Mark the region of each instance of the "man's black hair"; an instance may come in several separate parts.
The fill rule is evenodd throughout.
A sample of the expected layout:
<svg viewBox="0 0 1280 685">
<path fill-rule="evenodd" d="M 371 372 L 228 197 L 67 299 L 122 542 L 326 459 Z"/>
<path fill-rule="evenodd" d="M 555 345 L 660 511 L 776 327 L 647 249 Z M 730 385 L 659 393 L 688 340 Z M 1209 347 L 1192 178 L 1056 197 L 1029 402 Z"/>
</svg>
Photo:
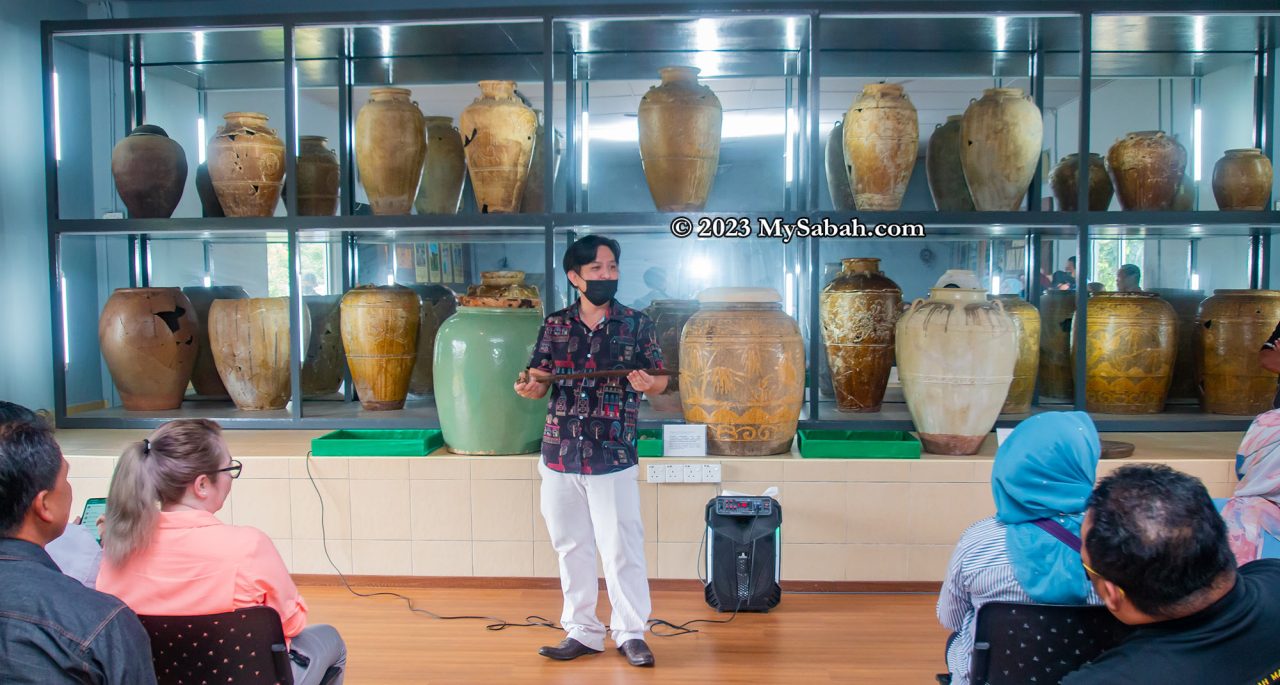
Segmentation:
<svg viewBox="0 0 1280 685">
<path fill-rule="evenodd" d="M 1203 484 L 1197 479 L 1161 464 L 1135 464 L 1120 468 L 1099 482 L 1087 503 L 1092 525 L 1085 541 L 1092 569 L 1105 579 L 1120 587 L 1136 608 L 1150 616 L 1168 618 L 1180 616 L 1183 604 L 1208 588 L 1224 573 L 1234 571 L 1236 561 L 1228 545 L 1225 524 Z"/>
<path fill-rule="evenodd" d="M 612 251 L 615 261 L 621 261 L 621 248 L 617 241 L 603 236 L 595 235 L 587 235 L 577 240 L 566 249 L 562 261 L 562 265 L 566 274 L 573 272 L 580 272 L 580 268 L 595 261 L 599 246 L 607 247 Z"/>
<path fill-rule="evenodd" d="M 1139 267 L 1133 264 L 1124 264 L 1119 268 L 1119 272 L 1133 278 L 1136 283 L 1140 283 L 1141 277 L 1141 271 Z"/>
<path fill-rule="evenodd" d="M 6 401 L 0 401 L 0 425 L 15 421 L 40 423 L 42 420 L 38 415 L 26 407 L 18 404 Z"/>
<path fill-rule="evenodd" d="M 45 422 L 16 420 L 0 424 L 0 536 L 11 536 L 21 525 L 37 494 L 55 486 L 63 461 L 60 449 Z"/>
</svg>

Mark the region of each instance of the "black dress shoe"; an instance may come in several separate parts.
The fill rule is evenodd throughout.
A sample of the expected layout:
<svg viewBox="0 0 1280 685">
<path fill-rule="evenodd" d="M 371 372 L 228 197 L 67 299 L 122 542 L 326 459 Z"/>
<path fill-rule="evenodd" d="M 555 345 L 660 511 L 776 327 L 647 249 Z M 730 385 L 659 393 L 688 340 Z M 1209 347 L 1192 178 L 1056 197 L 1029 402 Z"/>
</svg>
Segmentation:
<svg viewBox="0 0 1280 685">
<path fill-rule="evenodd" d="M 558 645 L 554 647 L 548 646 L 541 647 L 538 654 L 552 659 L 566 661 L 574 659 L 581 656 L 600 653 L 601 650 L 592 649 L 572 638 L 567 638 Z"/>
<path fill-rule="evenodd" d="M 618 651 L 626 657 L 630 665 L 640 667 L 649 667 L 653 666 L 655 662 L 653 654 L 644 640 L 638 639 L 633 639 L 625 642 L 618 647 Z"/>
</svg>

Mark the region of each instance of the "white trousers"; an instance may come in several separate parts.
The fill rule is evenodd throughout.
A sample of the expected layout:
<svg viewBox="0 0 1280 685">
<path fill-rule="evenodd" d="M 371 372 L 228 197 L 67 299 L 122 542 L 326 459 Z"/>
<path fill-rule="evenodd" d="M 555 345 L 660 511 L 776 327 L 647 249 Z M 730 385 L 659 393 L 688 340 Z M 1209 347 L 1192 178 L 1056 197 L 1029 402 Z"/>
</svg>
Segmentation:
<svg viewBox="0 0 1280 685">
<path fill-rule="evenodd" d="M 595 554 L 600 553 L 612 610 L 610 632 L 618 646 L 631 639 L 644 639 L 651 608 L 644 547 L 644 535 L 637 478 L 638 467 L 603 475 L 564 474 L 550 469 L 540 462 L 541 484 L 541 508 L 553 546 L 558 556 L 564 604 L 561 622 L 570 637 L 592 649 L 604 650 L 605 627 L 596 616 L 598 585 Z"/>
</svg>

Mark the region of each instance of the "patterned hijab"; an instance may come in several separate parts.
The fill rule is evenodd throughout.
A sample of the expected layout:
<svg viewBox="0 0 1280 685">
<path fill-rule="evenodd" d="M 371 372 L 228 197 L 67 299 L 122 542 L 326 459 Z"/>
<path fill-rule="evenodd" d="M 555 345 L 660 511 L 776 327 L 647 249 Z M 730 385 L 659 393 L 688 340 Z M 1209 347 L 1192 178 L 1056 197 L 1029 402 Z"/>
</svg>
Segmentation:
<svg viewBox="0 0 1280 685">
<path fill-rule="evenodd" d="M 1079 553 L 1031 522 L 1046 518 L 1054 520 L 1078 536 L 1087 502 L 1093 487 L 1101 448 L 1098 433 L 1089 416 L 1082 412 L 1051 412 L 1034 416 L 1019 423 L 998 449 L 993 466 L 992 485 L 998 520 L 1006 525 L 1006 545 L 1015 576 L 1034 602 L 1050 604 L 1082 604 L 1088 595 L 1089 587 Z"/>
<path fill-rule="evenodd" d="M 1272 410 L 1255 417 L 1238 450 L 1237 459 L 1237 474 L 1240 480 L 1234 495 L 1222 511 L 1227 524 L 1229 544 L 1240 565 L 1259 559 L 1266 535 L 1280 538 L 1280 410 Z"/>
</svg>

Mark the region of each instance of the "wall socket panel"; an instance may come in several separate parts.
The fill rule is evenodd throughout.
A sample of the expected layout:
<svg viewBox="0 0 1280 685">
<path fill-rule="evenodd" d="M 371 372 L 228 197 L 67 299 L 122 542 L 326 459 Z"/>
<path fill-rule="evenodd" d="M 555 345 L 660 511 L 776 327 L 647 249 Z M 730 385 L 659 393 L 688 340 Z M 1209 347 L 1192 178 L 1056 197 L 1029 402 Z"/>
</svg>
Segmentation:
<svg viewBox="0 0 1280 685">
<path fill-rule="evenodd" d="M 646 474 L 647 483 L 721 483 L 721 464 L 693 464 L 659 463 L 647 465 Z"/>
</svg>

